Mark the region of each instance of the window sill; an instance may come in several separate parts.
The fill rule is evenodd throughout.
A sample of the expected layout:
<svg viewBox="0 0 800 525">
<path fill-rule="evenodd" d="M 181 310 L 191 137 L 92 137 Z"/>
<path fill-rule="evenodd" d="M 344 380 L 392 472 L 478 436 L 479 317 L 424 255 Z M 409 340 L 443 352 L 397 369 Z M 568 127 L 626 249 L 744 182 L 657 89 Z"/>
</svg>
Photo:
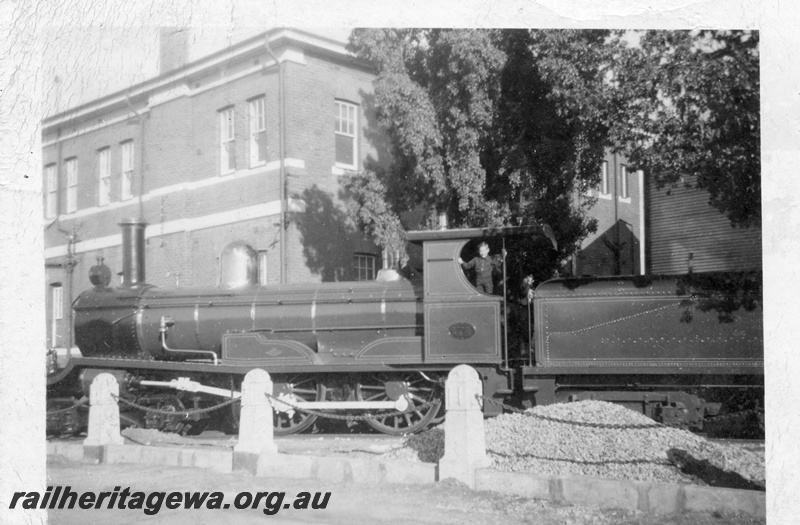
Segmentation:
<svg viewBox="0 0 800 525">
<path fill-rule="evenodd" d="M 601 199 L 607 200 L 611 200 L 612 196 L 613 195 L 609 194 L 598 193 L 598 198 Z"/>
<path fill-rule="evenodd" d="M 334 165 L 331 170 L 331 174 L 339 176 L 344 175 L 349 172 L 352 173 L 356 172 L 357 170 L 356 166 Z"/>
<path fill-rule="evenodd" d="M 621 197 L 618 197 L 618 201 L 621 203 L 631 204 L 631 198 L 629 197 L 625 198 Z"/>
</svg>

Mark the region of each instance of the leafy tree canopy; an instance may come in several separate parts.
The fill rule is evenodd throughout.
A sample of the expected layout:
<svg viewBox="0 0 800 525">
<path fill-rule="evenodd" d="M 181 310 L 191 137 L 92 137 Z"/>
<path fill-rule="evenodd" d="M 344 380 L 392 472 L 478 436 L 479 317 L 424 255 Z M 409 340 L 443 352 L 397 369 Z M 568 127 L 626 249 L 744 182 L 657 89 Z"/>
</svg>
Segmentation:
<svg viewBox="0 0 800 525">
<path fill-rule="evenodd" d="M 378 122 L 391 143 L 392 163 L 387 169 L 372 165 L 346 181 L 352 214 L 384 247 L 401 248 L 404 228 L 420 226 L 408 223 L 404 211 L 421 210 L 428 227 L 434 227 L 437 213 L 447 213 L 451 227 L 469 227 L 549 223 L 559 241 L 559 252 L 546 253 L 548 273 L 574 249 L 575 244 L 595 226 L 586 214 L 587 202 L 577 206 L 571 197 L 574 190 L 596 184 L 607 133 L 608 84 L 603 82 L 610 49 L 596 44 L 607 40 L 610 33 L 601 31 L 546 32 L 534 33 L 524 30 L 362 29 L 352 32 L 350 46 L 357 55 L 373 63 L 376 69 L 375 94 Z M 570 84 L 555 85 L 541 66 L 548 56 L 547 68 L 563 68 Z M 552 50 L 567 45 L 580 60 L 569 61 L 562 57 L 549 58 Z"/>
<path fill-rule="evenodd" d="M 614 40 L 632 42 L 616 58 L 613 82 L 616 92 L 617 119 L 625 124 L 611 127 L 613 143 L 628 155 L 631 162 L 654 178 L 659 187 L 678 184 L 682 177 L 696 181 L 696 186 L 708 191 L 710 204 L 727 215 L 734 226 L 760 226 L 761 213 L 759 78 L 759 33 L 754 31 L 705 31 L 648 31 L 636 34 L 617 33 Z"/>
<path fill-rule="evenodd" d="M 409 217 L 427 217 L 423 227 L 435 227 L 435 215 L 446 212 L 451 227 L 549 224 L 558 240 L 558 251 L 522 246 L 519 258 L 534 257 L 543 277 L 552 272 L 596 226 L 586 213 L 594 201 L 574 196 L 597 184 L 604 151 L 610 147 L 627 155 L 631 163 L 655 177 L 660 185 L 674 184 L 684 175 L 696 175 L 697 186 L 708 189 L 712 205 L 727 213 L 734 224 L 749 225 L 759 223 L 760 187 L 758 104 L 758 34 L 753 32 L 719 31 L 678 32 L 652 31 L 637 33 L 595 30 L 391 29 L 356 29 L 351 35 L 349 49 L 376 67 L 375 100 L 378 122 L 391 147 L 392 162 L 386 167 L 371 165 L 345 180 L 351 216 L 384 247 L 403 251 L 405 229 L 421 227 Z"/>
</svg>

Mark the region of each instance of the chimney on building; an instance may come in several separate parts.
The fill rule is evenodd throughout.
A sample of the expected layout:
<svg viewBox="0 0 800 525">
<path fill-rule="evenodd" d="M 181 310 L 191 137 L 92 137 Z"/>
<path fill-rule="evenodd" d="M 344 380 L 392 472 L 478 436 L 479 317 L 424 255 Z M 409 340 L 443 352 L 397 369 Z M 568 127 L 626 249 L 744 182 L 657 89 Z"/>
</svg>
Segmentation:
<svg viewBox="0 0 800 525">
<path fill-rule="evenodd" d="M 163 74 L 172 70 L 183 67 L 188 61 L 188 51 L 189 28 L 169 27 L 163 27 L 159 29 L 159 73 Z"/>
</svg>

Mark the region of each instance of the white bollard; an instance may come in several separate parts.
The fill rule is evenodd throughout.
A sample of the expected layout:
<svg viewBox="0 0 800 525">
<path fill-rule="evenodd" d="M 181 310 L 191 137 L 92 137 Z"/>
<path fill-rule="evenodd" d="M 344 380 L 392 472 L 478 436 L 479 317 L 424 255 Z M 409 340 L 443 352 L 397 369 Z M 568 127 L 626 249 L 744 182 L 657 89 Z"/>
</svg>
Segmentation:
<svg viewBox="0 0 800 525">
<path fill-rule="evenodd" d="M 101 373 L 96 376 L 92 382 L 90 389 L 90 405 L 87 437 L 83 443 L 83 447 L 97 447 L 114 444 L 123 444 L 124 440 L 120 432 L 120 418 L 119 407 L 116 400 L 113 396 L 119 396 L 119 386 L 115 377 L 108 373 Z"/>
<path fill-rule="evenodd" d="M 475 469 L 491 466 L 491 459 L 486 455 L 484 421 L 481 404 L 475 395 L 482 395 L 482 383 L 478 374 L 474 368 L 462 364 L 454 368 L 448 375 L 445 386 L 446 417 L 445 422 L 445 452 L 439 463 L 439 480 L 453 478 L 465 483 L 471 488 L 475 488 Z"/>
<path fill-rule="evenodd" d="M 260 369 L 254 369 L 247 373 L 242 385 L 241 406 L 238 441 L 234 448 L 234 469 L 241 468 L 255 472 L 259 455 L 277 454 L 277 448 L 273 439 L 273 411 L 268 399 L 265 394 L 273 394 L 273 383 L 268 373 Z"/>
</svg>

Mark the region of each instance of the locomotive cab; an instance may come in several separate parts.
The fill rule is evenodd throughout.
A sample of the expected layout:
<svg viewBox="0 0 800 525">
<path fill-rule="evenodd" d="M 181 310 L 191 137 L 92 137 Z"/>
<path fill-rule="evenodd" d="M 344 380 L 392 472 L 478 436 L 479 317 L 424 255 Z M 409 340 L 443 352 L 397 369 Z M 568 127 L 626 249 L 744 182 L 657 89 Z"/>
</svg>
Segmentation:
<svg viewBox="0 0 800 525">
<path fill-rule="evenodd" d="M 422 245 L 424 269 L 425 356 L 426 360 L 447 363 L 480 362 L 498 362 L 503 369 L 508 367 L 508 324 L 505 318 L 509 310 L 507 302 L 507 270 L 504 259 L 498 266 L 500 276 L 491 294 L 478 289 L 462 268 L 460 261 L 476 253 L 480 244 L 486 242 L 490 247 L 490 252 L 502 257 L 508 237 L 521 237 L 549 239 L 546 228 L 536 226 L 483 228 L 408 232 L 407 240 Z"/>
</svg>

